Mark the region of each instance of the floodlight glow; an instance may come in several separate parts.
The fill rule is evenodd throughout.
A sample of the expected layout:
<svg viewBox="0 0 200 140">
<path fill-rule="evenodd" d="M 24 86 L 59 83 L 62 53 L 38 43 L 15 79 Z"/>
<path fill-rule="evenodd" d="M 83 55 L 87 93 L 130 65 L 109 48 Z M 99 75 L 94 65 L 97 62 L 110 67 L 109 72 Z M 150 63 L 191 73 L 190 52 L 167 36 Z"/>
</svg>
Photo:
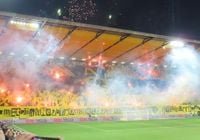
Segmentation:
<svg viewBox="0 0 200 140">
<path fill-rule="evenodd" d="M 60 57 L 59 58 L 59 59 L 64 60 L 66 58 L 62 56 Z"/>
<path fill-rule="evenodd" d="M 196 57 L 195 52 L 190 50 L 186 48 L 182 48 L 181 51 L 178 49 L 173 50 L 173 55 L 172 55 L 174 60 L 180 61 L 181 60 L 186 61 L 184 60 L 191 61 L 192 62 L 196 60 Z"/>
<path fill-rule="evenodd" d="M 171 41 L 169 44 L 174 47 L 184 47 L 185 44 L 183 44 L 185 43 L 179 40 L 174 40 L 176 41 Z"/>
<path fill-rule="evenodd" d="M 30 26 L 34 28 L 38 29 L 40 25 L 38 24 L 40 23 L 30 23 Z"/>
<path fill-rule="evenodd" d="M 70 59 L 74 61 L 77 59 L 74 57 L 72 58 Z"/>
<path fill-rule="evenodd" d="M 116 61 L 112 61 L 113 64 L 116 64 L 118 62 Z"/>
<path fill-rule="evenodd" d="M 12 20 L 11 19 L 10 23 L 13 24 L 16 22 Z"/>
<path fill-rule="evenodd" d="M 92 59 L 92 62 L 97 62 L 97 60 L 96 59 Z"/>
<path fill-rule="evenodd" d="M 0 56 L 2 54 L 1 50 L 0 52 Z"/>
<path fill-rule="evenodd" d="M 13 56 L 16 54 L 13 52 L 11 52 L 10 55 Z"/>
<path fill-rule="evenodd" d="M 84 58 L 80 59 L 83 61 L 86 61 L 86 59 Z"/>
<path fill-rule="evenodd" d="M 125 64 L 125 62 L 121 62 L 121 64 Z"/>
<path fill-rule="evenodd" d="M 10 24 L 20 25 L 21 26 L 25 26 L 37 29 L 40 27 L 40 24 L 36 22 L 30 22 L 20 21 L 10 20 Z"/>
<path fill-rule="evenodd" d="M 132 65 L 134 65 L 134 62 L 129 63 Z"/>
<path fill-rule="evenodd" d="M 49 59 L 54 59 L 54 56 L 49 56 Z"/>
<path fill-rule="evenodd" d="M 106 63 L 108 61 L 104 60 L 103 59 L 102 63 Z"/>
</svg>

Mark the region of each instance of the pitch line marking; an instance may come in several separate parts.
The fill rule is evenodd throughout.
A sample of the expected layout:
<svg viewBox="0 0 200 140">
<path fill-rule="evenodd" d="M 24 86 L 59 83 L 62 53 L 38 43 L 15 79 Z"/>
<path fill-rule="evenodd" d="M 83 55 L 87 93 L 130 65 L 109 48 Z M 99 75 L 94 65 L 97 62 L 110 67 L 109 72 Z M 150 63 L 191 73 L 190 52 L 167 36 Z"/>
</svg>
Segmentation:
<svg viewBox="0 0 200 140">
<path fill-rule="evenodd" d="M 28 131 L 16 125 L 14 125 L 12 126 L 20 131 L 27 132 L 28 132 Z"/>
</svg>

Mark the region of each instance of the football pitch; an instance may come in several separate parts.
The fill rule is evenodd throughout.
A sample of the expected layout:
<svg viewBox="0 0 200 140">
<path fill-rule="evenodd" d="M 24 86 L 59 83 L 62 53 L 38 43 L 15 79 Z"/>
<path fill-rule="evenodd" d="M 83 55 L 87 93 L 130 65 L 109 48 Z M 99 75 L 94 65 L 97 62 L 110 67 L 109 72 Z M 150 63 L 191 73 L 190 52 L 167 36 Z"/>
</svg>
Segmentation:
<svg viewBox="0 0 200 140">
<path fill-rule="evenodd" d="M 66 140 L 200 140 L 200 119 L 197 118 L 193 119 L 183 119 L 163 120 L 159 120 L 137 121 L 130 121 L 108 122 L 80 122 L 76 123 L 74 122 L 70 122 L 54 124 L 34 124 L 28 125 L 22 124 L 15 126 L 17 127 L 41 136 L 59 136 Z"/>
</svg>

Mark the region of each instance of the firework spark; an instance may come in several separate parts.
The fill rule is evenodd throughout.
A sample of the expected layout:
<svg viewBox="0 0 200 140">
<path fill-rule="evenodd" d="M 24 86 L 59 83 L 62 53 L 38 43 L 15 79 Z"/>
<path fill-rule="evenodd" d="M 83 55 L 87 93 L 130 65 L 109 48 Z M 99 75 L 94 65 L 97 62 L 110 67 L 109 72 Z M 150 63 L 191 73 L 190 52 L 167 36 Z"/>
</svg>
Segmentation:
<svg viewBox="0 0 200 140">
<path fill-rule="evenodd" d="M 70 20 L 75 21 L 81 21 L 86 20 L 84 21 L 88 20 L 89 17 L 93 17 L 95 14 L 97 10 L 96 9 L 96 3 L 92 0 L 70 0 L 69 3 L 69 16 Z"/>
</svg>

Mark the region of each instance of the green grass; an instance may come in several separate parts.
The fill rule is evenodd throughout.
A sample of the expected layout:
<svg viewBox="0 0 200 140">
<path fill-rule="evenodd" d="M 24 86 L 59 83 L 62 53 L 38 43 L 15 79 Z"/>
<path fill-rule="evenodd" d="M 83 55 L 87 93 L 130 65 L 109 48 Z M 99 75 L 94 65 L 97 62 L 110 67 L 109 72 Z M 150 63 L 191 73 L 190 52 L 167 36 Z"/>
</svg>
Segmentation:
<svg viewBox="0 0 200 140">
<path fill-rule="evenodd" d="M 91 122 L 75 123 L 69 122 L 71 123 L 49 124 L 44 124 L 22 125 L 16 125 L 19 127 L 35 134 L 43 136 L 60 136 L 66 140 L 200 140 L 200 119 L 177 119 L 175 120 L 158 120 L 142 121 L 120 122 Z"/>
</svg>

